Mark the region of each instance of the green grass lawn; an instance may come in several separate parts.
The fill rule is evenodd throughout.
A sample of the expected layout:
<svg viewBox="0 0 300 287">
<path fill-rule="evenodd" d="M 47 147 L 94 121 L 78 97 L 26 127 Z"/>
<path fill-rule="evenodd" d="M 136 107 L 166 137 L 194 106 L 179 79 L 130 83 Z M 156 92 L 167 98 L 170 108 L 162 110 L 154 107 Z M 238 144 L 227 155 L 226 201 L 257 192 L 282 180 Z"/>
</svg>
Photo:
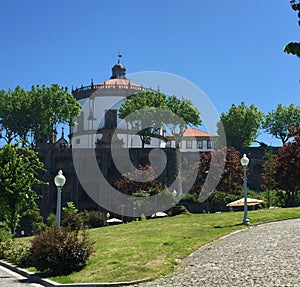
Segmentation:
<svg viewBox="0 0 300 287">
<path fill-rule="evenodd" d="M 65 276 L 53 277 L 50 279 L 62 283 L 101 282 L 130 281 L 150 277 L 154 279 L 162 275 L 168 274 L 174 270 L 179 260 L 184 258 L 203 245 L 229 233 L 246 227 L 241 224 L 243 217 L 243 212 L 233 212 L 229 213 L 203 214 L 190 214 L 173 217 L 158 219 L 136 222 L 115 226 L 93 229 L 90 232 L 91 238 L 95 243 L 95 252 L 87 263 L 87 265 L 82 271 Z M 249 211 L 249 217 L 251 224 L 288 218 L 300 217 L 300 208 Z"/>
</svg>

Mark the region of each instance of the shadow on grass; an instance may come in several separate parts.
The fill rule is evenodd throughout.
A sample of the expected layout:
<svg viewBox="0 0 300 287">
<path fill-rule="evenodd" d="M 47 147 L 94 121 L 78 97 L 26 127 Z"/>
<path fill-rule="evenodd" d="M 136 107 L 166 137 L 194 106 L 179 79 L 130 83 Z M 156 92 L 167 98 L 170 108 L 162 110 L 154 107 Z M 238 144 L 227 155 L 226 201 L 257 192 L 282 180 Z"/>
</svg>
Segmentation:
<svg viewBox="0 0 300 287">
<path fill-rule="evenodd" d="M 217 225 L 213 227 L 215 228 L 219 228 L 217 229 L 224 228 L 229 228 L 234 227 L 241 226 L 245 225 L 242 223 L 238 223 L 238 224 L 224 225 L 225 226 Z"/>
</svg>

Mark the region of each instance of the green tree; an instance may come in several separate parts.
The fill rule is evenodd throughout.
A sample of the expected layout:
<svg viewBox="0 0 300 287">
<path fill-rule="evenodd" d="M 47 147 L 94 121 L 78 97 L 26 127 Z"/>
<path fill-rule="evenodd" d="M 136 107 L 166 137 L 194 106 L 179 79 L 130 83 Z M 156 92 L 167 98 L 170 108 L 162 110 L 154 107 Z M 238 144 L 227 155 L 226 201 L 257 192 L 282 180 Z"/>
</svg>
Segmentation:
<svg viewBox="0 0 300 287">
<path fill-rule="evenodd" d="M 162 115 L 160 111 L 163 109 L 166 109 L 166 96 L 161 93 L 156 93 L 149 91 L 145 91 L 134 95 L 130 98 L 125 100 L 121 106 L 119 110 L 119 117 L 126 120 L 137 133 L 139 135 L 142 142 L 143 149 L 145 144 L 149 144 L 152 137 L 159 137 L 159 132 L 163 125 L 164 124 Z"/>
<path fill-rule="evenodd" d="M 31 113 L 30 108 L 32 100 L 29 96 L 29 94 L 22 89 L 18 85 L 14 90 L 10 90 L 6 92 L 2 90 L 0 92 L 0 125 L 2 134 L 2 138 L 9 144 L 14 140 L 19 140 L 23 142 L 25 141 L 30 131 L 30 122 L 32 121 L 31 117 L 33 116 Z"/>
<path fill-rule="evenodd" d="M 181 100 L 175 96 L 166 97 L 166 94 L 156 93 L 151 91 L 147 91 L 135 95 L 129 99 L 125 100 L 119 111 L 119 117 L 131 123 L 131 126 L 138 130 L 141 137 L 143 148 L 145 143 L 149 143 L 151 137 L 159 137 L 160 130 L 167 127 L 173 135 L 176 143 L 176 148 L 179 148 L 179 143 L 186 128 L 191 125 L 201 125 L 200 113 L 190 100 L 184 99 Z M 182 192 L 181 159 L 181 155 L 179 151 L 176 163 L 175 163 L 178 176 L 178 186 L 175 188 L 180 196 Z M 159 138 L 166 140 L 163 136 Z"/>
<path fill-rule="evenodd" d="M 276 188 L 277 194 L 278 199 L 282 201 L 284 206 L 298 206 L 300 203 L 299 190 L 300 192 L 300 129 L 299 125 L 293 125 L 289 127 L 289 132 L 293 138 L 293 140 L 284 144 L 283 147 L 281 147 L 276 155 L 270 157 L 265 164 L 264 168 L 263 177 L 265 188 Z"/>
<path fill-rule="evenodd" d="M 188 126 L 193 126 L 191 125 L 197 126 L 201 124 L 202 122 L 200 117 L 200 113 L 197 108 L 193 105 L 192 101 L 183 98 L 182 100 L 173 95 L 173 96 L 168 97 L 167 102 L 167 107 L 170 112 L 166 125 L 170 130 L 173 137 L 175 141 L 176 148 L 178 149 L 183 136 L 184 131 L 186 130 Z M 177 174 L 178 182 L 176 188 L 179 197 L 181 198 L 183 189 L 182 187 L 183 179 L 183 174 L 181 153 L 177 151 L 177 159 L 175 163 L 174 163 Z"/>
<path fill-rule="evenodd" d="M 199 195 L 205 182 L 209 172 L 211 161 L 212 156 L 215 156 L 221 160 L 216 162 L 220 165 L 222 158 L 226 158 L 224 169 L 222 175 L 216 188 L 217 191 L 223 192 L 223 195 L 230 196 L 239 196 L 241 193 L 241 189 L 243 182 L 243 169 L 240 163 L 240 157 L 239 152 L 232 147 L 226 147 L 210 152 L 212 153 L 200 153 L 199 161 L 192 167 L 198 171 L 197 177 L 194 184 L 192 189 L 192 193 Z"/>
<path fill-rule="evenodd" d="M 265 156 L 266 161 L 265 162 L 262 167 L 263 167 L 263 171 L 261 175 L 263 183 L 262 188 L 266 190 L 267 207 L 269 208 L 271 206 L 272 200 L 271 196 L 272 192 L 272 190 L 276 190 L 277 186 L 278 186 L 275 178 L 276 174 L 276 169 L 277 165 L 276 156 L 271 148 L 266 151 Z"/>
<path fill-rule="evenodd" d="M 179 100 L 175 95 L 168 97 L 167 102 L 167 107 L 170 112 L 170 116 L 166 124 L 169 128 L 173 136 L 176 143 L 176 147 L 178 148 L 184 132 L 187 128 L 187 127 L 192 125 L 197 126 L 201 124 L 202 122 L 200 117 L 200 113 L 190 100 L 186 99 Z"/>
<path fill-rule="evenodd" d="M 258 136 L 258 130 L 261 124 L 263 113 L 254 105 L 246 106 L 244 102 L 240 103 L 242 104 L 236 106 L 235 104 L 232 105 L 228 113 L 222 113 L 220 117 L 220 122 L 217 123 L 217 132 L 221 137 L 222 131 L 222 125 L 223 125 L 226 137 L 227 146 L 235 147 L 237 149 L 244 146 L 245 147 L 250 146 Z"/>
<path fill-rule="evenodd" d="M 50 87 L 42 86 L 33 86 L 30 91 L 25 91 L 18 86 L 14 90 L 4 91 L 0 91 L 0 126 L 2 133 L 2 137 L 10 144 L 13 140 L 21 142 L 24 145 L 29 142 L 32 147 L 38 147 L 50 141 L 53 132 L 56 128 L 58 124 L 73 124 L 73 119 L 79 115 L 80 107 L 75 98 L 68 92 L 66 88 L 60 87 L 56 83 Z"/>
<path fill-rule="evenodd" d="M 79 115 L 80 109 L 80 105 L 72 95 L 68 92 L 67 88 L 61 87 L 54 83 L 51 87 L 41 86 L 33 86 L 29 94 L 32 99 L 31 112 L 32 117 L 31 128 L 33 135 L 33 144 L 35 147 L 45 144 L 50 141 L 53 132 L 58 124 L 66 124 L 73 125 L 73 119 Z"/>
<path fill-rule="evenodd" d="M 300 57 L 300 42 L 291 42 L 284 47 L 284 52 L 295 55 L 298 57 Z M 298 16 L 299 20 L 298 19 L 298 24 L 300 27 L 300 2 L 295 0 L 292 0 L 290 1 L 291 7 L 294 11 L 298 12 Z"/>
<path fill-rule="evenodd" d="M 43 170 L 43 165 L 39 160 L 37 153 L 27 148 L 23 148 L 19 149 L 17 145 L 5 145 L 0 151 L 0 217 L 3 221 L 6 227 L 13 233 L 14 233 L 19 224 L 23 212 L 29 209 L 35 209 L 37 206 L 35 200 L 39 197 L 33 189 L 32 189 L 35 184 L 41 184 L 42 182 L 37 178 Z"/>
<path fill-rule="evenodd" d="M 130 98 L 125 100 L 119 110 L 119 117 L 130 123 L 133 129 L 137 130 L 142 140 L 142 145 L 149 143 L 152 137 L 157 137 L 166 140 L 159 135 L 160 130 L 166 126 L 169 127 L 173 135 L 178 135 L 178 140 L 180 140 L 185 129 L 190 125 L 201 125 L 200 112 L 195 108 L 190 100 L 184 99 L 181 100 L 175 96 L 166 97 L 166 95 L 162 93 L 156 93 L 151 91 L 147 91 L 135 95 Z"/>
<path fill-rule="evenodd" d="M 299 125 L 290 126 L 290 132 L 292 137 L 294 138 L 292 142 L 289 142 L 283 145 L 276 156 L 276 162 L 277 162 L 275 179 L 280 189 L 285 190 L 284 196 L 285 202 L 285 206 L 298 206 L 300 202 L 299 194 L 300 188 L 300 129 Z"/>
<path fill-rule="evenodd" d="M 289 127 L 294 124 L 300 124 L 300 107 L 294 105 L 293 103 L 288 106 L 284 106 L 279 103 L 276 110 L 271 111 L 265 115 L 262 124 L 262 128 L 267 132 L 282 141 L 282 144 L 284 144 L 292 137 L 289 131 Z"/>
</svg>

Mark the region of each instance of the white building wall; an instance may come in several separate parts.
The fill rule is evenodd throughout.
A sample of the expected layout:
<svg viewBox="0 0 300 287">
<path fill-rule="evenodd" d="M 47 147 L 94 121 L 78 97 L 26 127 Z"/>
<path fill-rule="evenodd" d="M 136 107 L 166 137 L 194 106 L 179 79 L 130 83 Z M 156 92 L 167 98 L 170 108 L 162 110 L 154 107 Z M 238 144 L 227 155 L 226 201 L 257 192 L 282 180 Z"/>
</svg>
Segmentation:
<svg viewBox="0 0 300 287">
<path fill-rule="evenodd" d="M 214 148 L 214 139 L 197 139 L 193 138 L 195 139 L 183 139 L 180 144 L 180 151 L 182 152 L 199 151 L 207 152 L 208 151 L 212 151 Z M 202 148 L 198 148 L 197 145 L 197 140 L 202 140 L 203 142 L 203 146 Z M 175 148 L 176 147 L 175 142 L 175 140 L 171 140 L 171 144 L 169 144 L 169 145 L 171 148 Z M 207 142 L 210 140 L 212 143 L 212 148 L 208 148 Z M 191 147 L 187 147 L 187 142 L 189 141 L 193 142 L 192 143 Z M 168 144 L 166 145 L 168 146 Z"/>
</svg>

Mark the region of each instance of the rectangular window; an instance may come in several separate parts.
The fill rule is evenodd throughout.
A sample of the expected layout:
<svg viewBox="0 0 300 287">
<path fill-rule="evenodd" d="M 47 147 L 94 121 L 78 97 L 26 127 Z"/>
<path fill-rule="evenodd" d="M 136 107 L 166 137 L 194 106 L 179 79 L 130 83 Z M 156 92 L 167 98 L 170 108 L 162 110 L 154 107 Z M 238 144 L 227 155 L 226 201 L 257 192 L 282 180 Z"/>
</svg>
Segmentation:
<svg viewBox="0 0 300 287">
<path fill-rule="evenodd" d="M 105 129 L 115 129 L 117 126 L 117 110 L 116 110 L 110 109 L 112 110 L 106 110 L 105 117 Z"/>
<path fill-rule="evenodd" d="M 208 149 L 212 149 L 212 141 L 211 140 L 207 140 L 207 147 Z"/>
<path fill-rule="evenodd" d="M 191 149 L 192 147 L 192 141 L 191 140 L 187 140 L 186 143 L 186 147 L 187 149 Z"/>
<path fill-rule="evenodd" d="M 76 144 L 80 144 L 80 138 L 76 138 L 75 141 Z"/>
<path fill-rule="evenodd" d="M 203 149 L 203 140 L 197 140 L 197 149 Z"/>
</svg>

